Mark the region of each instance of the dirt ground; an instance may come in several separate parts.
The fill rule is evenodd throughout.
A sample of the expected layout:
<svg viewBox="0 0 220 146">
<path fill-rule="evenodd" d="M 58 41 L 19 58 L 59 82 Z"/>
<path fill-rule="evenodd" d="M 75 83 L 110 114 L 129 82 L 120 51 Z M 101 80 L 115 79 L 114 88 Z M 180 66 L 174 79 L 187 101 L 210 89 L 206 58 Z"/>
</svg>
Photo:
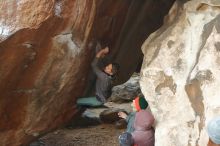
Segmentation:
<svg viewBox="0 0 220 146">
<path fill-rule="evenodd" d="M 48 134 L 40 139 L 44 144 L 46 146 L 119 146 L 118 141 L 118 136 L 125 130 L 123 129 L 116 129 L 114 125 L 110 124 L 101 124 L 101 125 L 83 128 L 77 128 L 61 129 L 54 132 Z"/>
<path fill-rule="evenodd" d="M 81 117 L 81 113 L 75 117 L 77 119 L 70 122 L 69 125 L 66 125 L 66 128 L 59 129 L 53 132 L 51 132 L 42 137 L 37 141 L 33 142 L 30 146 L 119 146 L 118 140 L 118 136 L 127 129 L 117 129 L 115 124 L 105 124 L 104 122 L 100 122 L 99 115 L 100 117 L 100 113 L 109 108 L 116 108 L 125 109 L 128 113 L 129 111 L 130 113 L 131 109 L 130 103 L 119 104 L 108 102 L 110 103 L 106 104 L 108 108 L 105 107 L 101 108 L 93 108 L 85 109 L 87 110 L 83 112 L 90 118 L 86 118 L 82 116 Z M 126 124 L 125 127 L 123 128 L 126 128 Z"/>
</svg>

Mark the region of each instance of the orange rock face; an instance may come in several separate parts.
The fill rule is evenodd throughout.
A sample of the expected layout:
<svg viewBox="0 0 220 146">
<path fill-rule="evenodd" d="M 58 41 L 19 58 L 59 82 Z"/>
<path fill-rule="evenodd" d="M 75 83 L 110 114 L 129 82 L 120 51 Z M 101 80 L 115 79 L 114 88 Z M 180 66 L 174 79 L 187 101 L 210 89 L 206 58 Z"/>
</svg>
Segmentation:
<svg viewBox="0 0 220 146">
<path fill-rule="evenodd" d="M 0 24 L 1 41 L 0 46 L 0 91 L 1 95 L 0 100 L 0 129 L 1 145 L 11 146 L 16 145 L 25 145 L 33 139 L 47 131 L 51 130 L 69 120 L 75 114 L 75 102 L 76 98 L 82 95 L 92 55 L 92 45 L 88 46 L 91 38 L 97 36 L 101 37 L 109 30 L 108 26 L 102 28 L 107 30 L 100 29 L 98 33 L 94 31 L 94 23 L 97 16 L 97 9 L 103 5 L 102 2 L 87 0 L 81 1 L 63 0 L 42 0 L 38 1 L 32 0 L 24 0 L 18 1 L 13 0 L 11 1 L 1 1 L 0 4 L 1 9 Z M 118 4 L 111 2 L 112 8 L 116 7 L 116 11 L 104 10 L 106 17 L 99 17 L 99 21 L 109 25 L 109 20 L 108 15 L 112 15 L 112 17 L 121 17 L 117 28 L 122 26 L 129 4 L 119 0 Z M 119 33 L 119 29 L 113 33 Z M 100 25 L 105 26 L 105 24 Z"/>
<path fill-rule="evenodd" d="M 73 117 L 76 111 L 75 102 L 76 98 L 82 95 L 85 88 L 89 69 L 95 50 L 95 42 L 98 41 L 103 45 L 109 45 L 111 49 L 113 58 L 123 65 L 128 62 L 122 62 L 123 58 L 122 55 L 117 56 L 117 54 L 123 54 L 129 49 L 137 50 L 137 46 L 141 45 L 140 37 L 143 41 L 152 30 L 134 33 L 139 27 L 134 26 L 135 22 L 131 22 L 132 17 L 139 17 L 137 12 L 142 5 L 134 0 L 119 0 L 116 2 L 113 0 L 66 0 L 11 0 L 9 1 L 0 1 L 0 94 L 0 133 L 1 145 L 6 146 L 15 146 L 26 145 L 32 140 L 36 138 L 40 135 L 57 127 L 63 124 Z M 136 19 L 143 26 L 149 24 L 151 25 L 158 21 L 158 25 L 162 24 L 161 20 L 172 4 L 173 0 L 168 3 L 161 1 L 161 3 L 166 3 L 164 10 L 159 7 L 150 9 L 153 2 L 145 3 L 141 13 L 148 14 L 146 18 L 142 15 L 141 19 Z M 134 71 L 142 55 L 139 47 L 134 60 L 134 65 L 125 66 L 128 72 L 124 78 L 128 78 L 130 73 Z M 152 24 L 147 21 L 152 19 L 150 14 L 146 13 L 148 7 L 150 11 L 162 10 L 158 13 L 162 15 L 155 19 Z M 134 43 L 129 39 L 123 37 L 132 29 L 132 35 L 140 36 L 134 38 Z M 127 45 L 121 46 L 121 44 L 127 43 L 138 45 L 132 45 L 130 49 Z M 134 54 L 130 53 L 130 56 Z"/>
</svg>

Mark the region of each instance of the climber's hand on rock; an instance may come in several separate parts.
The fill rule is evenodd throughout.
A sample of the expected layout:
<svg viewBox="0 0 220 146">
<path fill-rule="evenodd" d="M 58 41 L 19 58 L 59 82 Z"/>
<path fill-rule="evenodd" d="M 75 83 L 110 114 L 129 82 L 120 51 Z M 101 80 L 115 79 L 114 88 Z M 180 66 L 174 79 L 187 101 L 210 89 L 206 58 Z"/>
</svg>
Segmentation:
<svg viewBox="0 0 220 146">
<path fill-rule="evenodd" d="M 109 53 L 109 49 L 110 48 L 106 47 L 105 48 L 100 50 L 96 55 L 97 58 L 104 57 L 105 55 Z"/>
<path fill-rule="evenodd" d="M 102 49 L 103 53 L 104 54 L 108 54 L 109 52 L 109 47 L 104 47 L 106 48 Z"/>
</svg>

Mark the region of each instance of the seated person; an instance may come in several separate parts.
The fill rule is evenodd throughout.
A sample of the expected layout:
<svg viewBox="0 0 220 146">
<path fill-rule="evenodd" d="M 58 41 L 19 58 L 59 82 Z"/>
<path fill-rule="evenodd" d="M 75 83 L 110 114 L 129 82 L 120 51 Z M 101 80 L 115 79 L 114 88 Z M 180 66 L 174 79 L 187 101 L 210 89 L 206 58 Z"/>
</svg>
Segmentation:
<svg viewBox="0 0 220 146">
<path fill-rule="evenodd" d="M 132 112 L 129 114 L 128 115 L 124 112 L 120 112 L 119 111 L 118 116 L 121 118 L 125 119 L 127 123 L 127 128 L 126 132 L 132 133 L 134 130 L 133 124 L 134 122 L 136 112 L 138 112 L 138 111 L 146 109 L 148 107 L 148 103 L 143 96 L 142 94 L 140 97 L 136 97 L 133 101 L 131 105 L 132 107 L 133 112 Z"/>
<path fill-rule="evenodd" d="M 113 83 L 114 76 L 115 76 L 119 69 L 119 65 L 115 63 L 111 63 L 107 65 L 102 69 L 101 70 L 98 66 L 98 61 L 107 54 L 109 53 L 109 48 L 107 47 L 101 50 L 97 53 L 95 58 L 92 63 L 92 68 L 97 77 L 96 82 L 96 96 L 94 97 L 83 98 L 79 98 L 77 101 L 77 105 L 84 106 L 92 106 L 94 107 L 103 105 L 111 95 L 111 91 Z"/>
</svg>

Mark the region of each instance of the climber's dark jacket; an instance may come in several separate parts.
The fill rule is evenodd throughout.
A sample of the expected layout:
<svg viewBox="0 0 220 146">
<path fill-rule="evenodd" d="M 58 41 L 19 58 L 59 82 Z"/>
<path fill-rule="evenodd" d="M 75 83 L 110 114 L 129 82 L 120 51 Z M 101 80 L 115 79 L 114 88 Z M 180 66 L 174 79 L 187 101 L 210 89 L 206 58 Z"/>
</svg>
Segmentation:
<svg viewBox="0 0 220 146">
<path fill-rule="evenodd" d="M 97 77 L 96 82 L 96 98 L 103 103 L 105 103 L 107 99 L 107 98 L 111 96 L 112 82 L 113 78 L 109 75 L 104 72 L 98 67 L 98 63 L 99 59 L 95 57 L 95 58 L 92 63 L 92 66 L 93 70 Z"/>
</svg>

